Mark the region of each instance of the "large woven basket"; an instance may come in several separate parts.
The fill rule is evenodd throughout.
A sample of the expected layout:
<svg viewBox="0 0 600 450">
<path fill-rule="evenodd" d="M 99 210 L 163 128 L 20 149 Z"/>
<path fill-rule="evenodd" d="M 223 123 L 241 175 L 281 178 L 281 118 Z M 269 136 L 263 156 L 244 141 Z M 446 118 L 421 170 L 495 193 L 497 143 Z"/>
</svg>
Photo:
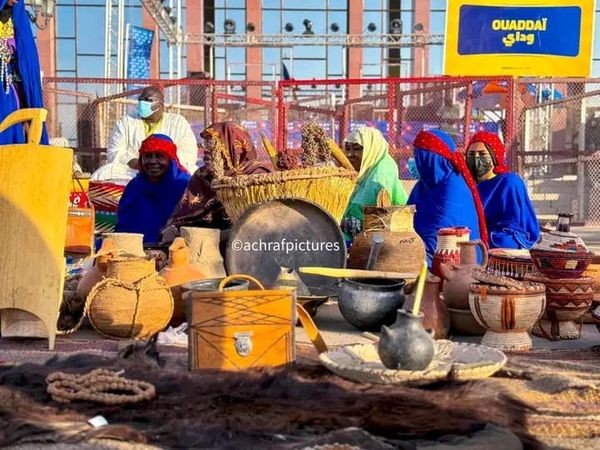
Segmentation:
<svg viewBox="0 0 600 450">
<path fill-rule="evenodd" d="M 107 278 L 95 285 L 89 294 L 86 303 L 86 314 L 95 330 L 106 337 L 146 339 L 167 327 L 172 316 L 174 305 L 172 294 L 166 281 L 155 272 L 154 261 L 143 258 L 116 258 L 108 263 Z"/>
<path fill-rule="evenodd" d="M 234 177 L 224 177 L 214 181 L 212 186 L 223 205 L 232 222 L 236 222 L 241 217 L 248 207 L 258 203 L 277 199 L 296 198 L 308 200 L 317 204 L 328 212 L 340 223 L 354 188 L 357 176 L 356 172 L 337 167 L 314 167 L 309 168 L 275 172 L 266 174 L 245 175 Z"/>
</svg>

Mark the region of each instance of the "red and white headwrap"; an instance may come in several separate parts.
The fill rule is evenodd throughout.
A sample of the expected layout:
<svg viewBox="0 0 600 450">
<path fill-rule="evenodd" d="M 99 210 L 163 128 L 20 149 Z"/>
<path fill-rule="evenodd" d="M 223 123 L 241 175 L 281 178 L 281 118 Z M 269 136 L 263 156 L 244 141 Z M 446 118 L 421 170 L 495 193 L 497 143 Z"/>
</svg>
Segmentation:
<svg viewBox="0 0 600 450">
<path fill-rule="evenodd" d="M 162 153 L 175 163 L 180 170 L 186 173 L 189 173 L 185 167 L 180 162 L 177 155 L 177 147 L 169 136 L 162 134 L 152 134 L 143 141 L 139 150 L 139 154 L 140 158 L 138 162 L 138 167 L 140 171 L 142 169 L 141 156 L 146 153 Z"/>
<path fill-rule="evenodd" d="M 505 148 L 497 134 L 485 131 L 479 131 L 473 135 L 468 144 L 467 148 L 473 144 L 478 142 L 484 144 L 489 152 L 494 164 L 493 172 L 496 174 L 501 174 L 509 172 L 508 168 L 505 164 Z"/>
</svg>

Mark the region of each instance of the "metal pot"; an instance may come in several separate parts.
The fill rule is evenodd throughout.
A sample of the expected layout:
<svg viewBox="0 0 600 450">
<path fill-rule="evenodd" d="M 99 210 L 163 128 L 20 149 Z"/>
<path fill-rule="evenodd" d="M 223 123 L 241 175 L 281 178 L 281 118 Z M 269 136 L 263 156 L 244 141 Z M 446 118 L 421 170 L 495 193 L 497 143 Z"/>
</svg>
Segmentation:
<svg viewBox="0 0 600 450">
<path fill-rule="evenodd" d="M 223 278 L 214 278 L 212 279 L 207 279 L 186 283 L 181 286 L 183 293 L 190 291 L 217 291 L 219 285 Z M 235 291 L 248 290 L 249 284 L 248 280 L 236 279 L 227 283 L 227 284 L 224 288 L 225 291 Z"/>
<path fill-rule="evenodd" d="M 395 322 L 397 310 L 402 308 L 405 299 L 403 289 L 406 281 L 401 279 L 367 278 L 358 279 L 343 279 L 340 283 L 338 293 L 338 306 L 343 317 L 356 328 L 365 331 L 379 331 L 383 325 L 390 325 Z"/>
</svg>

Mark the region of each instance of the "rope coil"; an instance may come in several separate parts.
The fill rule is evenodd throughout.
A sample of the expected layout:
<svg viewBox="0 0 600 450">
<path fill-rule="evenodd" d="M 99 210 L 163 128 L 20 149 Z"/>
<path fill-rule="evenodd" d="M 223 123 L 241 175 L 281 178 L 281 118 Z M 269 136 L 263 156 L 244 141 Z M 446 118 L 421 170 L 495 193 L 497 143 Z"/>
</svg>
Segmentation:
<svg viewBox="0 0 600 450">
<path fill-rule="evenodd" d="M 54 401 L 61 403 L 70 403 L 77 400 L 97 402 L 109 405 L 116 405 L 128 403 L 134 403 L 153 399 L 156 394 L 155 386 L 145 381 L 122 378 L 123 371 L 116 372 L 104 369 L 96 369 L 82 375 L 78 375 L 56 372 L 51 373 L 46 379 L 48 385 L 47 391 Z"/>
</svg>

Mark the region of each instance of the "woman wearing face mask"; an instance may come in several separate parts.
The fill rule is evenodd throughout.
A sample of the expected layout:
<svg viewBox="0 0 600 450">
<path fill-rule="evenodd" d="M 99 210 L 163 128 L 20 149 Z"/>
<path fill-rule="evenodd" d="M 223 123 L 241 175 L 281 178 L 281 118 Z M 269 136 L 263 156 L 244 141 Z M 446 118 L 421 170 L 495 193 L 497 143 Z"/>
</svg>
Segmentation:
<svg viewBox="0 0 600 450">
<path fill-rule="evenodd" d="M 192 174 L 197 168 L 198 152 L 197 141 L 189 124 L 183 116 L 175 113 L 169 113 L 164 110 L 164 98 L 161 89 L 156 86 L 149 86 L 143 89 L 139 97 L 135 113 L 131 115 L 127 114 L 119 119 L 112 130 L 107 149 L 107 158 L 108 164 L 92 175 L 92 180 L 121 179 L 130 179 L 135 176 L 138 166 L 138 150 L 143 140 L 152 134 L 158 133 L 170 136 L 177 148 L 177 155 L 183 166 Z"/>
<path fill-rule="evenodd" d="M 153 134 L 144 140 L 139 150 L 138 166 L 139 172 L 134 179 L 128 183 L 120 200 L 118 210 L 118 219 L 115 231 L 122 232 L 143 233 L 145 244 L 159 242 L 159 233 L 166 223 L 183 194 L 190 178 L 189 174 L 179 161 L 177 154 L 177 147 L 169 137 L 161 134 Z"/>
<path fill-rule="evenodd" d="M 415 165 L 419 175 L 419 180 L 413 189 L 407 203 L 417 206 L 414 221 L 415 230 L 425 244 L 428 264 L 431 268 L 433 255 L 437 246 L 437 235 L 439 230 L 446 227 L 467 226 L 470 230 L 470 238 L 488 241 L 484 213 L 474 180 L 471 177 L 462 155 L 457 152 L 452 138 L 442 130 L 420 131 L 414 142 L 414 151 Z"/>
<path fill-rule="evenodd" d="M 0 122 L 16 110 L 26 108 L 44 108 L 42 93 L 39 60 L 36 45 L 31 29 L 31 24 L 26 12 L 24 0 L 0 0 Z M 0 134 L 0 145 L 24 143 L 26 140 L 25 131 L 27 127 L 17 123 Z M 44 126 L 41 143 L 47 145 L 48 137 Z"/>
<path fill-rule="evenodd" d="M 517 175 L 509 171 L 504 162 L 505 150 L 500 138 L 495 134 L 488 132 L 478 132 L 470 140 L 467 151 L 467 164 L 473 177 L 477 182 L 478 191 L 483 204 L 488 227 L 490 248 L 530 249 L 535 243 L 540 235 L 540 231 L 534 208 L 530 199 L 524 181 Z"/>
</svg>

